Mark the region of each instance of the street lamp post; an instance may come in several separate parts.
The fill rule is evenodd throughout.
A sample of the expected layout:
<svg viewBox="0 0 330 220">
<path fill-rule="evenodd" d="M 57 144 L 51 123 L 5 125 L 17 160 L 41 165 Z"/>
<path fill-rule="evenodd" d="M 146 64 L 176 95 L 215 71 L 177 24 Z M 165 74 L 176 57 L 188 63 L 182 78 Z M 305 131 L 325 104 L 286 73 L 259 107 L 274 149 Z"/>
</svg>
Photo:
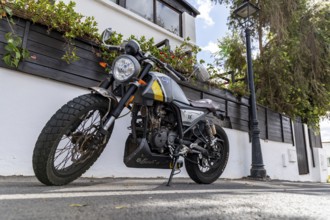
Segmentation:
<svg viewBox="0 0 330 220">
<path fill-rule="evenodd" d="M 245 27 L 246 45 L 247 55 L 248 77 L 250 93 L 250 111 L 252 123 L 252 162 L 250 172 L 250 177 L 252 178 L 261 179 L 266 178 L 267 175 L 264 167 L 262 154 L 260 140 L 260 130 L 258 124 L 256 103 L 256 99 L 254 81 L 254 77 L 252 64 L 251 51 L 251 44 L 250 35 L 251 31 L 249 26 L 251 21 L 249 19 L 251 15 L 259 11 L 259 8 L 247 0 L 245 0 L 233 13 L 237 16 L 242 17 L 245 21 Z"/>
</svg>

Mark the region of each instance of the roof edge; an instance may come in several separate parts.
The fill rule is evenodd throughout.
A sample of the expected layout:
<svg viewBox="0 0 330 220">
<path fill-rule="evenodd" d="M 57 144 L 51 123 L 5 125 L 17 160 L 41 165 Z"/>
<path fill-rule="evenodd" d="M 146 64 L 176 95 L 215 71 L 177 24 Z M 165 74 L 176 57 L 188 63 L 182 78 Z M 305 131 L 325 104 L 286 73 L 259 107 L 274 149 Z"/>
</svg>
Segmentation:
<svg viewBox="0 0 330 220">
<path fill-rule="evenodd" d="M 195 17 L 198 15 L 200 15 L 200 12 L 193 6 L 188 2 L 185 0 L 181 0 L 182 4 L 192 11 Z"/>
</svg>

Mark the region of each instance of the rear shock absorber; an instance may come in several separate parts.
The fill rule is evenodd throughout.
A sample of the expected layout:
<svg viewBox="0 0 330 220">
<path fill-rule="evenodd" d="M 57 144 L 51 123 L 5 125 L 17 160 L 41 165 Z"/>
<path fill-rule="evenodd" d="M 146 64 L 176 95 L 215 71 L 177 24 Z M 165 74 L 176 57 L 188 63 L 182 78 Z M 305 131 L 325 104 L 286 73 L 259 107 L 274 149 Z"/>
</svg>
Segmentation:
<svg viewBox="0 0 330 220">
<path fill-rule="evenodd" d="M 210 140 L 211 141 L 214 137 L 215 134 L 216 136 L 216 130 L 215 126 L 213 122 L 209 120 L 206 120 L 206 132 Z"/>
</svg>

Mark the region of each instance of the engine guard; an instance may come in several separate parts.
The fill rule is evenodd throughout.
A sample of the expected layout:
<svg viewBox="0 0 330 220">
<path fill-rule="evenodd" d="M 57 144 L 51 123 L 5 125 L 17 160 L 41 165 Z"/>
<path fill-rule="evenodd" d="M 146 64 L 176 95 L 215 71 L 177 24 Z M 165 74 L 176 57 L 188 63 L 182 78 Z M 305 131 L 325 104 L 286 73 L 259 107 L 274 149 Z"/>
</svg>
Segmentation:
<svg viewBox="0 0 330 220">
<path fill-rule="evenodd" d="M 157 154 L 151 152 L 147 141 L 145 138 L 141 139 L 138 139 L 137 143 L 133 143 L 133 138 L 129 135 L 126 142 L 125 149 L 124 162 L 127 167 L 140 168 L 146 168 L 167 169 L 171 169 L 172 160 L 170 156 Z"/>
</svg>

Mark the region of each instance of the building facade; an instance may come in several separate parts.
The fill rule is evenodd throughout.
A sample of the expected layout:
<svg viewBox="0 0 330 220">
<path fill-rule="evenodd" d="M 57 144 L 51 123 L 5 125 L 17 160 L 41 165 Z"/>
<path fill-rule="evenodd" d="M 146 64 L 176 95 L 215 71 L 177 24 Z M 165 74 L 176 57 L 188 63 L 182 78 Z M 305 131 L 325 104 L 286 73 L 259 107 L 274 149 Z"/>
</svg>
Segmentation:
<svg viewBox="0 0 330 220">
<path fill-rule="evenodd" d="M 125 40 L 132 35 L 139 37 L 144 36 L 147 38 L 154 38 L 155 43 L 162 42 L 165 38 L 169 40 L 171 46 L 174 47 L 181 44 L 185 38 L 190 38 L 193 43 L 196 42 L 195 21 L 195 17 L 200 13 L 189 4 L 189 3 L 184 0 L 117 0 L 86 0 L 82 1 L 76 1 L 76 11 L 81 13 L 86 16 L 93 16 L 98 23 L 99 30 L 103 30 L 110 27 L 117 32 L 123 34 Z M 69 2 L 69 0 L 65 0 L 64 2 Z"/>
</svg>

